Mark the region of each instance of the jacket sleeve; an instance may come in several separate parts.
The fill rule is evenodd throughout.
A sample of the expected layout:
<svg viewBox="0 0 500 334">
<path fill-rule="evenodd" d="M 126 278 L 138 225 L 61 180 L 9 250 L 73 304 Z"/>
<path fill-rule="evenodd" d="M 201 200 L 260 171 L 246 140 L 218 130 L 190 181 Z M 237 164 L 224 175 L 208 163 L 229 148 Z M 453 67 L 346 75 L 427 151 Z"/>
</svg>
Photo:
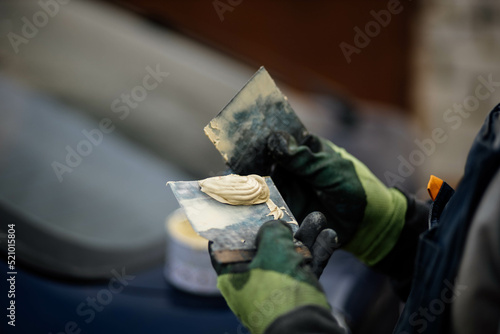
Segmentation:
<svg viewBox="0 0 500 334">
<path fill-rule="evenodd" d="M 420 234 L 428 229 L 428 220 L 431 201 L 422 201 L 417 199 L 412 195 L 403 192 L 407 199 L 408 203 L 407 210 L 405 216 L 405 224 L 403 228 L 396 244 L 386 257 L 376 264 L 373 269 L 389 276 L 393 280 L 393 284 L 398 295 L 404 302 L 407 298 L 410 290 Z"/>
<path fill-rule="evenodd" d="M 304 306 L 295 309 L 279 317 L 266 329 L 265 334 L 280 334 L 284 333 L 295 334 L 347 334 L 347 331 L 341 327 L 330 311 L 325 308 L 314 306 Z"/>
<path fill-rule="evenodd" d="M 470 227 L 465 246 L 464 251 L 455 285 L 452 308 L 452 322 L 454 329 L 454 333 L 461 334 L 480 333 L 500 333 L 500 205 L 500 170 L 483 196 Z"/>
</svg>

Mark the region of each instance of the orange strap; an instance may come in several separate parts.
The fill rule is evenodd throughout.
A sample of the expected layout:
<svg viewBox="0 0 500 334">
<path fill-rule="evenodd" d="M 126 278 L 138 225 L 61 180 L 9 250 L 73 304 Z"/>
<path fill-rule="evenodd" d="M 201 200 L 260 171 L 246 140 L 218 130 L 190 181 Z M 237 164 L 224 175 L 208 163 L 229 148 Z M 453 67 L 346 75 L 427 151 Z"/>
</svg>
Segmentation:
<svg viewBox="0 0 500 334">
<path fill-rule="evenodd" d="M 433 201 L 434 201 L 440 189 L 443 184 L 443 180 L 433 175 L 431 175 L 428 184 L 427 189 L 430 196 Z"/>
</svg>

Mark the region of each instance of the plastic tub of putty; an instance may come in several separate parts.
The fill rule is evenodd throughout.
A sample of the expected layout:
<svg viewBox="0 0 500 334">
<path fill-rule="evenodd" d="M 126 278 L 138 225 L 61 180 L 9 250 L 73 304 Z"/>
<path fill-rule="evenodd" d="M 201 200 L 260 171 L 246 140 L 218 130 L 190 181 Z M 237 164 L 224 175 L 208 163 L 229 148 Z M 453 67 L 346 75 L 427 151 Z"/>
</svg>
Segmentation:
<svg viewBox="0 0 500 334">
<path fill-rule="evenodd" d="M 166 262 L 164 270 L 164 274 L 167 281 L 175 287 L 186 292 L 200 295 L 211 296 L 221 295 L 216 286 L 217 281 L 217 277 L 211 263 L 208 251 L 208 240 L 199 236 L 193 229 L 190 224 L 182 209 L 178 209 L 171 214 L 167 219 L 166 224 L 167 239 Z"/>
</svg>

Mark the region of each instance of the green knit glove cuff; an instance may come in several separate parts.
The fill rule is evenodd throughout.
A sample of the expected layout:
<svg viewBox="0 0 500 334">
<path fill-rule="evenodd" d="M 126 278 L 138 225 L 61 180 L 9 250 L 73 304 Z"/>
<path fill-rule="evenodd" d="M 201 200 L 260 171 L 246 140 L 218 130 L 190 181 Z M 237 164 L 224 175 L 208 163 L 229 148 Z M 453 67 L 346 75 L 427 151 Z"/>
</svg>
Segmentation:
<svg viewBox="0 0 500 334">
<path fill-rule="evenodd" d="M 367 205 L 366 206 L 363 219 L 354 236 L 343 248 L 352 253 L 359 259 L 366 264 L 370 266 L 374 265 L 384 258 L 392 249 L 396 244 L 405 223 L 405 218 L 407 207 L 407 199 L 400 191 L 394 188 L 388 188 L 362 163 L 343 149 L 329 142 L 330 146 L 345 159 L 352 161 L 357 175 L 365 192 Z"/>
<path fill-rule="evenodd" d="M 354 237 L 344 248 L 346 250 L 354 254 L 356 257 L 369 266 L 373 266 L 384 258 L 393 248 L 396 244 L 405 223 L 405 217 L 407 206 L 406 198 L 401 192 L 391 187 L 387 192 L 378 198 L 368 199 L 367 211 L 371 210 L 376 211 L 377 215 L 373 216 L 365 214 L 363 221 Z M 389 208 L 382 211 L 378 210 L 377 203 L 387 196 L 389 202 L 384 203 L 383 207 L 387 208 L 389 203 Z M 373 217 L 379 217 L 378 219 Z"/>
<path fill-rule="evenodd" d="M 324 294 L 318 287 L 305 282 L 297 280 L 289 275 L 271 270 L 253 269 L 244 273 L 234 273 L 224 274 L 218 277 L 218 287 L 231 309 L 241 321 L 252 333 L 257 334 L 263 333 L 270 324 L 280 316 L 298 307 L 308 305 L 315 305 L 331 309 Z"/>
</svg>

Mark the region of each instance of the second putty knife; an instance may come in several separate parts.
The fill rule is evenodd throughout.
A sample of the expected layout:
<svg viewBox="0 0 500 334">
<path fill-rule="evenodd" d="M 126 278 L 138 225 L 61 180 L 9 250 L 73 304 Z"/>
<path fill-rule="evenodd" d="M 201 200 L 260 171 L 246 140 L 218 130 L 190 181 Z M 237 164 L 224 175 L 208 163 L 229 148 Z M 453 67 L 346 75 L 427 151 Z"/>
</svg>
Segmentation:
<svg viewBox="0 0 500 334">
<path fill-rule="evenodd" d="M 256 174 L 263 176 L 270 175 L 272 162 L 266 151 L 267 138 L 273 131 L 284 131 L 294 136 L 297 142 L 302 142 L 308 132 L 291 107 L 286 97 L 282 94 L 265 68 L 261 67 L 225 107 L 204 129 L 206 134 L 214 144 L 223 157 L 228 166 L 236 173 L 241 175 Z"/>
</svg>

